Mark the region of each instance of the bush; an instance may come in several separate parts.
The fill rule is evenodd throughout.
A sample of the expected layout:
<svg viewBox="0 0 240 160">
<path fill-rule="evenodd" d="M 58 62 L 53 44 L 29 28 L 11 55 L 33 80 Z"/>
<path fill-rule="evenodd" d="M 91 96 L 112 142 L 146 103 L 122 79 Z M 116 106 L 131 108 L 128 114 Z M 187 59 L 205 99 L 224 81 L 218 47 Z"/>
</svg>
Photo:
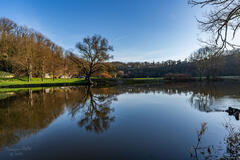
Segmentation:
<svg viewBox="0 0 240 160">
<path fill-rule="evenodd" d="M 186 74 L 176 74 L 168 73 L 170 74 L 166 74 L 164 77 L 164 80 L 177 81 L 189 81 L 193 80 L 191 76 Z"/>
<path fill-rule="evenodd" d="M 112 76 L 106 73 L 101 73 L 100 76 L 102 78 L 112 78 Z"/>
</svg>

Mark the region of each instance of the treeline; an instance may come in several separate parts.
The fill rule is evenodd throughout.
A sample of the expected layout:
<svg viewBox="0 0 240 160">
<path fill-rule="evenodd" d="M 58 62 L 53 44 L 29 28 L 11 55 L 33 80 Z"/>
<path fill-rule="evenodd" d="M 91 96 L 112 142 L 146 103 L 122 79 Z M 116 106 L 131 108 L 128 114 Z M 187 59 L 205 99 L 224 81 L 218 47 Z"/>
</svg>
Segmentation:
<svg viewBox="0 0 240 160">
<path fill-rule="evenodd" d="M 117 75 L 120 77 L 126 77 L 130 78 L 139 77 L 162 77 L 167 74 L 172 73 L 176 73 L 187 74 L 196 77 L 201 77 L 216 78 L 216 76 L 236 76 L 240 75 L 240 50 L 235 50 L 227 51 L 220 53 L 216 52 L 216 48 L 204 47 L 191 54 L 188 58 L 182 61 L 180 60 L 176 61 L 174 60 L 170 60 L 159 62 L 131 62 L 127 63 L 119 62 L 111 62 L 116 66 L 117 70 Z"/>
<path fill-rule="evenodd" d="M 14 22 L 6 18 L 0 18 L 0 70 L 12 73 L 18 77 L 27 76 L 29 81 L 31 80 L 31 77 L 41 77 L 42 79 L 47 78 L 53 78 L 66 77 L 68 78 L 84 76 L 89 80 L 91 76 L 102 76 L 113 77 L 107 73 L 113 74 L 113 69 L 114 69 L 110 63 L 104 62 L 110 58 L 111 58 L 107 53 L 108 50 L 112 50 L 111 46 L 108 46 L 108 41 L 100 36 L 96 35 L 84 39 L 83 42 L 77 42 L 76 47 L 79 51 L 81 57 L 76 54 L 72 53 L 71 51 L 65 50 L 60 46 L 56 44 L 42 34 L 32 29 L 26 28 L 28 27 L 18 25 Z"/>
<path fill-rule="evenodd" d="M 19 26 L 14 22 L 6 18 L 1 18 L 0 21 L 0 66 L 0 70 L 8 72 L 13 73 L 17 76 L 28 76 L 29 82 L 32 76 L 44 78 L 48 73 L 54 79 L 57 75 L 62 74 L 78 74 L 78 70 L 76 65 L 70 60 L 69 55 L 69 51 L 66 51 L 61 47 L 57 45 L 40 33 L 32 29 L 30 29 L 24 26 Z"/>
<path fill-rule="evenodd" d="M 169 73 L 193 73 L 194 71 L 194 66 L 186 61 L 180 61 L 167 60 L 169 61 L 159 62 L 134 62 L 125 63 L 121 62 L 111 62 L 116 66 L 117 70 L 117 76 L 119 77 L 132 78 L 137 77 L 135 78 L 154 77 L 161 77 Z"/>
<path fill-rule="evenodd" d="M 61 77 L 70 78 L 84 76 L 91 84 L 91 76 L 99 76 L 107 78 L 124 77 L 122 78 L 145 77 L 162 77 L 167 74 L 172 73 L 188 74 L 188 75 L 201 77 L 216 78 L 216 76 L 235 76 L 240 75 L 239 65 L 240 61 L 240 51 L 236 50 L 217 52 L 220 49 L 211 47 L 203 47 L 191 54 L 188 58 L 183 61 L 179 60 L 177 61 L 171 60 L 159 62 L 132 62 L 128 63 L 118 62 L 106 62 L 113 57 L 108 52 L 113 51 L 113 47 L 109 45 L 107 40 L 98 35 L 84 38 L 83 41 L 76 44 L 76 48 L 79 52 L 80 56 L 59 46 L 40 33 L 27 27 L 18 25 L 14 22 L 6 18 L 0 18 L 0 70 L 12 73 L 17 77 L 26 76 L 30 82 L 31 77 L 41 77 L 42 81 L 45 78 L 53 78 L 53 79 Z"/>
</svg>

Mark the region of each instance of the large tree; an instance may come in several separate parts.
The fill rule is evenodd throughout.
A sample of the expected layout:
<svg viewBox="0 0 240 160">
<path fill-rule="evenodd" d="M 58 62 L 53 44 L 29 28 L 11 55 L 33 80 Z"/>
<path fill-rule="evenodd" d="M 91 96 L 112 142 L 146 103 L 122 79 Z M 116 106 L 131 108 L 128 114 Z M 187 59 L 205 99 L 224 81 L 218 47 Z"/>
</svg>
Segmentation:
<svg viewBox="0 0 240 160">
<path fill-rule="evenodd" d="M 85 75 L 85 79 L 91 84 L 92 83 L 91 78 L 93 74 L 99 72 L 103 71 L 106 67 L 105 62 L 112 58 L 113 58 L 109 53 L 109 51 L 113 51 L 113 47 L 112 46 L 108 44 L 108 40 L 104 38 L 103 38 L 99 35 L 95 35 L 91 37 L 87 37 L 83 39 L 83 42 L 80 42 L 76 44 L 76 47 L 80 53 L 83 60 L 79 60 L 76 62 L 81 63 L 83 71 Z"/>
<path fill-rule="evenodd" d="M 190 55 L 189 60 L 191 62 L 195 64 L 196 68 L 200 78 L 201 81 L 202 79 L 202 77 L 205 73 L 207 69 L 207 65 L 208 57 L 207 50 L 210 48 L 206 47 L 203 47 L 205 48 L 201 48 L 196 51 Z"/>
<path fill-rule="evenodd" d="M 213 34 L 213 38 L 210 42 L 206 42 L 212 45 L 213 45 L 219 49 L 216 51 L 221 51 L 229 47 L 234 48 L 239 48 L 240 44 L 238 44 L 234 43 L 234 39 L 237 32 L 240 26 L 240 1 L 238 0 L 189 0 L 189 4 L 193 6 L 196 6 L 205 7 L 209 10 L 206 15 L 205 19 L 199 20 L 198 21 L 200 24 L 202 30 L 207 32 L 211 32 Z"/>
<path fill-rule="evenodd" d="M 216 75 L 219 70 L 223 64 L 221 60 L 222 56 L 217 54 L 216 53 L 216 48 L 206 47 L 204 47 L 197 50 L 197 51 L 190 55 L 190 62 L 192 62 L 196 65 L 197 71 L 199 74 L 201 80 L 202 78 L 202 76 L 205 75 L 208 77 L 206 78 L 210 78 L 210 75 L 214 80 L 216 77 Z"/>
</svg>

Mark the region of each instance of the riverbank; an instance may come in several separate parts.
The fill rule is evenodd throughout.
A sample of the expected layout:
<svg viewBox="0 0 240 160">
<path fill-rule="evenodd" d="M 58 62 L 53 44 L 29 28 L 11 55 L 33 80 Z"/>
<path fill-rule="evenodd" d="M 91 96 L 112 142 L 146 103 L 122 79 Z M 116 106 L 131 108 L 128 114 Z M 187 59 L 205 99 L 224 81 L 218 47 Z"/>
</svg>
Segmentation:
<svg viewBox="0 0 240 160">
<path fill-rule="evenodd" d="M 0 88 L 21 88 L 40 87 L 45 87 L 64 86 L 82 85 L 86 85 L 88 84 L 86 80 L 82 78 L 82 79 L 77 78 L 69 79 L 54 79 L 56 80 L 49 79 L 45 79 L 42 82 L 40 78 L 32 78 L 31 82 L 29 82 L 28 83 L 27 78 L 1 78 L 0 81 Z M 92 80 L 95 84 L 100 85 L 108 86 L 109 85 L 127 84 L 146 83 L 155 83 L 164 82 L 163 78 L 134 78 L 114 79 L 103 79 L 93 78 Z"/>
<path fill-rule="evenodd" d="M 56 80 L 48 79 L 44 79 L 44 81 L 43 81 L 39 78 L 33 78 L 32 77 L 31 82 L 28 82 L 27 78 L 1 78 L 0 81 L 0 88 L 21 88 L 38 87 L 43 87 L 58 86 L 62 86 L 79 85 L 86 85 L 87 83 L 88 82 L 83 79 L 76 78 L 70 79 L 54 79 Z"/>
<path fill-rule="evenodd" d="M 0 88 L 21 88 L 42 87 L 66 86 L 83 85 L 88 85 L 87 81 L 82 78 L 81 79 L 77 78 L 69 79 L 54 79 L 56 80 L 49 79 L 45 79 L 42 82 L 40 78 L 32 78 L 31 82 L 27 82 L 27 78 L 1 78 L 0 81 Z M 173 82 L 177 82 L 175 81 L 164 80 L 164 78 L 128 78 L 114 79 L 110 79 L 92 78 L 93 82 L 97 85 L 102 86 L 121 85 L 126 84 L 139 84 L 160 83 Z M 240 81 L 240 77 L 238 76 L 228 76 L 224 77 L 218 77 L 217 81 Z M 198 81 L 199 79 L 197 76 L 190 81 Z M 206 81 L 208 80 L 204 77 L 202 81 Z"/>
</svg>

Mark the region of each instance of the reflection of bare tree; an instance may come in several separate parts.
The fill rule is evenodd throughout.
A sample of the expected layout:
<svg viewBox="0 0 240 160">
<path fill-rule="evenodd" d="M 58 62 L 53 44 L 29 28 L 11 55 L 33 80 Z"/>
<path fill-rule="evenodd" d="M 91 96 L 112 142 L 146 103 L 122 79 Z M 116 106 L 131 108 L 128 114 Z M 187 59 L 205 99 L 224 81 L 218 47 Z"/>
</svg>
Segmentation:
<svg viewBox="0 0 240 160">
<path fill-rule="evenodd" d="M 223 149 L 223 146 L 203 145 L 201 143 L 204 133 L 205 134 L 207 127 L 206 128 L 206 123 L 202 123 L 201 130 L 199 131 L 197 131 L 197 143 L 190 148 L 190 157 L 197 160 L 200 159 L 211 159 L 230 160 L 238 160 L 240 157 L 240 129 L 232 124 L 229 120 L 224 123 L 224 127 L 226 131 L 226 134 L 223 140 L 223 142 L 222 144 L 227 148 Z"/>
<path fill-rule="evenodd" d="M 110 125 L 110 123 L 114 121 L 115 117 L 111 116 L 109 114 L 115 110 L 111 107 L 112 101 L 116 100 L 116 98 L 114 95 L 104 94 L 93 94 L 92 89 L 90 86 L 85 89 L 84 102 L 72 108 L 71 112 L 73 116 L 77 115 L 79 113 L 81 114 L 81 118 L 79 122 L 79 126 L 84 128 L 88 131 L 93 131 L 96 133 L 101 133 L 108 129 Z"/>
<path fill-rule="evenodd" d="M 0 101 L 0 148 L 5 148 L 3 147 L 9 146 L 16 143 L 24 137 L 27 137 L 36 133 L 42 129 L 47 127 L 53 120 L 63 113 L 64 103 L 61 98 L 63 94 L 54 92 L 55 93 L 47 94 L 44 90 L 37 92 L 33 92 L 31 89 L 26 92 L 22 92 L 14 96 L 4 99 Z M 55 100 L 58 99 L 58 101 Z"/>
<path fill-rule="evenodd" d="M 69 109 L 73 115 L 77 116 L 79 115 L 83 115 L 82 119 L 79 123 L 80 126 L 85 126 L 87 130 L 94 129 L 99 132 L 106 130 L 114 119 L 114 117 L 110 117 L 110 112 L 114 111 L 110 106 L 112 100 L 115 100 L 115 93 L 114 89 L 107 88 L 93 89 L 85 87 L 62 87 L 60 88 L 53 88 L 41 89 L 36 91 L 31 89 L 19 92 L 19 93 L 4 99 L 0 100 L 0 149 L 4 148 L 13 144 L 18 143 L 21 139 L 25 137 L 29 137 L 37 133 L 41 130 L 45 128 L 55 120 L 59 116 L 64 113 L 65 109 Z"/>
<path fill-rule="evenodd" d="M 211 97 L 209 94 L 193 93 L 190 98 L 190 102 L 193 107 L 201 111 L 208 112 L 212 111 L 211 106 L 212 104 L 213 106 L 214 98 L 215 97 Z"/>
</svg>

